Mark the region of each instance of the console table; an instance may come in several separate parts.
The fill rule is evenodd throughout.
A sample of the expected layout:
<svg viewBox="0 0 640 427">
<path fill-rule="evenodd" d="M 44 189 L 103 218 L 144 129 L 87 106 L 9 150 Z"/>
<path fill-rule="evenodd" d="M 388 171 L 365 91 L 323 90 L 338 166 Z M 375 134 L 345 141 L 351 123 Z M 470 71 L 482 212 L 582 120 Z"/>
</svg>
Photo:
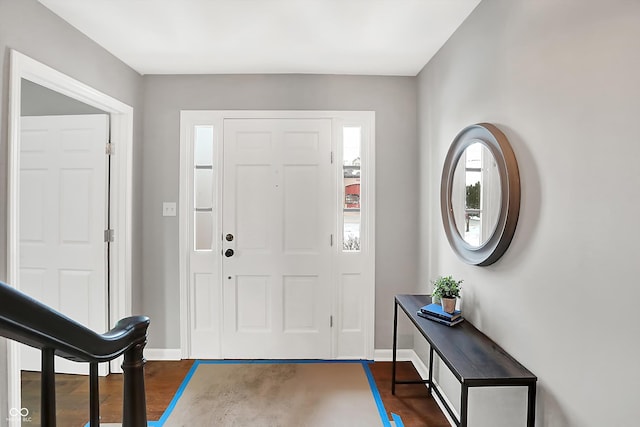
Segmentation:
<svg viewBox="0 0 640 427">
<path fill-rule="evenodd" d="M 468 387 L 524 386 L 528 387 L 527 418 L 527 427 L 534 427 L 535 420 L 536 376 L 529 371 L 494 342 L 466 320 L 459 324 L 451 327 L 420 317 L 416 314 L 422 306 L 431 303 L 431 295 L 397 295 L 395 299 L 394 314 L 392 381 L 392 394 L 395 394 L 396 384 L 408 384 L 423 383 L 427 385 L 430 394 L 435 392 L 456 424 L 463 427 L 467 427 L 468 395 Z M 429 380 L 413 381 L 396 381 L 397 327 L 398 307 L 400 307 L 428 342 L 430 346 L 429 359 Z M 459 420 L 438 389 L 432 386 L 433 362 L 434 350 L 461 384 L 460 417 Z"/>
</svg>

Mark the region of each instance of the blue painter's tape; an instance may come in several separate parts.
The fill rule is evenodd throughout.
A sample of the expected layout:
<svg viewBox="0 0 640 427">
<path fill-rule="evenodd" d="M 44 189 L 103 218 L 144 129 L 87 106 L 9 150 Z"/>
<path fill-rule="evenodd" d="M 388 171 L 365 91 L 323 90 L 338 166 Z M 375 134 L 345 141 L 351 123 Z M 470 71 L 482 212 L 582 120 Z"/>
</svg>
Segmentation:
<svg viewBox="0 0 640 427">
<path fill-rule="evenodd" d="M 257 359 L 259 360 L 251 359 L 227 359 L 223 360 L 197 360 L 201 364 L 307 364 L 324 363 L 322 364 L 330 363 L 356 363 L 360 364 L 364 363 L 368 363 L 371 361 L 365 360 L 358 360 L 348 359 L 344 360 L 334 359 L 329 360 L 317 359 Z"/>
<path fill-rule="evenodd" d="M 394 413 L 391 413 L 392 417 L 396 427 L 404 427 L 404 425 L 402 421 L 400 416 Z"/>
<path fill-rule="evenodd" d="M 161 424 L 160 425 L 158 421 L 148 421 L 148 427 L 162 427 Z M 87 422 L 84 427 L 90 427 L 90 422 Z"/>
<path fill-rule="evenodd" d="M 372 374 L 370 370 L 367 362 L 361 362 L 368 379 L 371 391 L 374 397 L 384 427 L 392 427 L 389 420 L 380 395 L 376 385 Z"/>
<path fill-rule="evenodd" d="M 200 360 L 196 360 L 187 374 L 184 379 L 170 403 L 160 419 L 157 423 L 157 427 L 160 427 L 164 424 L 175 407 L 178 401 L 182 395 L 188 384 L 201 362 Z"/>
</svg>

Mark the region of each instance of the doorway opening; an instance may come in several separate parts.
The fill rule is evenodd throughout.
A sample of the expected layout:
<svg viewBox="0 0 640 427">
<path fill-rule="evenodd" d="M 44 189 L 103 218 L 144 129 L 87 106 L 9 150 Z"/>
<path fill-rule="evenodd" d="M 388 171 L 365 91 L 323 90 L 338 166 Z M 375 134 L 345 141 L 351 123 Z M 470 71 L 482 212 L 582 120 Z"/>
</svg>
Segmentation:
<svg viewBox="0 0 640 427">
<path fill-rule="evenodd" d="M 12 49 L 10 59 L 8 177 L 7 266 L 7 283 L 21 290 L 21 219 L 23 215 L 21 204 L 21 165 L 22 137 L 21 133 L 22 89 L 25 81 L 38 85 L 109 114 L 108 128 L 113 146 L 117 147 L 117 155 L 111 158 L 111 189 L 108 198 L 111 214 L 109 222 L 114 231 L 114 242 L 110 245 L 108 278 L 110 284 L 106 312 L 109 320 L 113 321 L 131 315 L 131 210 L 133 119 L 133 108 L 27 56 Z M 20 345 L 10 340 L 7 345 L 8 379 L 8 407 L 20 408 Z M 117 360 L 110 364 L 110 372 L 121 372 L 121 361 Z"/>
</svg>

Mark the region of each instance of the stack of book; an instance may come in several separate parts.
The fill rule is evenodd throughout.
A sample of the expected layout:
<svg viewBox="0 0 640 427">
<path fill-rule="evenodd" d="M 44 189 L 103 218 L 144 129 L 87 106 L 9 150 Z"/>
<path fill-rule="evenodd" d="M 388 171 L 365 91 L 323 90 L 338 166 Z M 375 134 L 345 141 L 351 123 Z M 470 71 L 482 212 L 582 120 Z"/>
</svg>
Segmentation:
<svg viewBox="0 0 640 427">
<path fill-rule="evenodd" d="M 463 321 L 464 319 L 460 310 L 457 310 L 453 313 L 449 313 L 445 312 L 440 304 L 432 304 L 434 303 L 421 307 L 417 314 L 422 317 L 426 318 L 430 320 L 435 321 L 448 326 L 452 326 L 457 324 Z"/>
</svg>

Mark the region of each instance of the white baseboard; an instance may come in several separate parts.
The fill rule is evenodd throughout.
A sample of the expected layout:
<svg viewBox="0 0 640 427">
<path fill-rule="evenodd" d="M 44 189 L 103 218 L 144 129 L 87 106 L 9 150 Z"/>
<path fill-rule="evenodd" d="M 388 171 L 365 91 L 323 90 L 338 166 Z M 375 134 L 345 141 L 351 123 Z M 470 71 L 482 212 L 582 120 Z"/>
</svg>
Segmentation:
<svg viewBox="0 0 640 427">
<path fill-rule="evenodd" d="M 412 356 L 410 360 L 413 364 L 422 379 L 428 379 L 429 374 L 428 367 L 423 361 L 417 354 L 415 351 L 411 350 Z"/>
<path fill-rule="evenodd" d="M 413 349 L 397 349 L 397 361 L 411 361 L 422 379 L 428 379 L 429 373 L 428 367 L 417 354 Z M 388 349 L 376 349 L 374 352 L 374 361 L 392 361 L 392 350 Z M 437 394 L 434 393 L 431 395 L 452 427 L 456 426 L 455 421 L 451 418 Z M 434 385 L 440 392 L 450 408 L 454 407 L 443 391 L 434 380 Z M 454 408 L 454 413 L 456 412 Z"/>
<path fill-rule="evenodd" d="M 393 354 L 391 349 L 374 349 L 374 361 L 392 361 L 392 356 Z M 413 361 L 413 358 L 417 357 L 415 351 L 411 349 L 397 349 L 397 361 Z"/>
<path fill-rule="evenodd" d="M 145 348 L 144 352 L 144 356 L 146 360 L 156 361 L 167 360 L 182 360 L 182 354 L 181 349 L 161 349 Z"/>
</svg>

